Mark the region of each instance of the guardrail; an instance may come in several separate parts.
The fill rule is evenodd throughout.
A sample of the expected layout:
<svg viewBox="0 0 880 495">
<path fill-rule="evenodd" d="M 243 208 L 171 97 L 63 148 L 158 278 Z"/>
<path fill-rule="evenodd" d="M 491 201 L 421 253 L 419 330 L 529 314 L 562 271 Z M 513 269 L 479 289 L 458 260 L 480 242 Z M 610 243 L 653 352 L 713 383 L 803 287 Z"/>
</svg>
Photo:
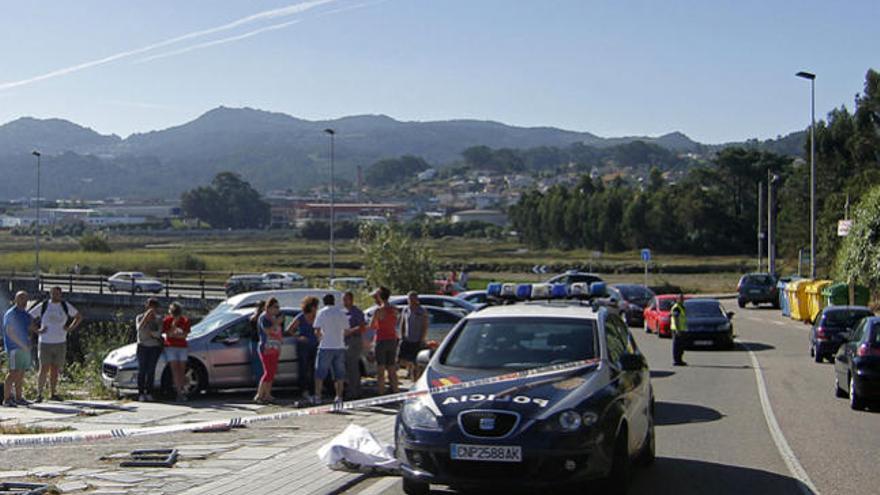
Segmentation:
<svg viewBox="0 0 880 495">
<path fill-rule="evenodd" d="M 84 292 L 101 294 L 110 293 L 137 295 L 144 294 L 145 288 L 140 285 L 133 279 L 129 285 L 111 282 L 109 278 L 101 275 L 65 274 L 41 274 L 35 281 L 33 275 L 19 272 L 0 273 L 0 278 L 12 281 L 34 281 L 38 291 L 42 292 L 52 287 L 58 286 L 70 293 Z M 217 297 L 226 298 L 226 292 L 223 284 L 210 280 L 201 275 L 196 278 L 174 278 L 169 271 L 164 277 L 155 278 L 162 283 L 162 288 L 155 293 L 169 298 L 173 294 L 204 299 Z"/>
</svg>

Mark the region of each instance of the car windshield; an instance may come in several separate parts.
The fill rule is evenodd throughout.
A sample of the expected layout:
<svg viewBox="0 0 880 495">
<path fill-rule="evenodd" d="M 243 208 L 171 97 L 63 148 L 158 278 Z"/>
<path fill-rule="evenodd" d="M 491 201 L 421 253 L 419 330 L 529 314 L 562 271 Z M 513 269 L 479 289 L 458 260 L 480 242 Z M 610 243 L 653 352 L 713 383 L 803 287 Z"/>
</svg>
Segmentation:
<svg viewBox="0 0 880 495">
<path fill-rule="evenodd" d="M 712 301 L 693 301 L 691 302 L 685 302 L 685 313 L 688 318 L 704 318 L 725 316 L 719 303 Z"/>
<path fill-rule="evenodd" d="M 463 368 L 484 369 L 525 369 L 592 358 L 596 357 L 596 345 L 595 324 L 592 320 L 556 318 L 492 318 L 468 320 L 456 333 L 453 342 L 446 349 L 440 361 L 444 365 Z"/>
<path fill-rule="evenodd" d="M 826 312 L 824 316 L 824 324 L 828 326 L 853 328 L 861 319 L 872 315 L 871 311 L 859 310 L 836 310 Z"/>
<path fill-rule="evenodd" d="M 774 285 L 775 283 L 772 277 L 768 275 L 750 275 L 745 278 L 744 283 L 746 285 L 754 285 L 763 286 Z"/>
<path fill-rule="evenodd" d="M 225 325 L 242 317 L 240 314 L 233 312 L 224 312 L 218 313 L 216 310 L 192 327 L 189 339 L 200 337 L 209 333 Z"/>
<path fill-rule="evenodd" d="M 659 309 L 662 311 L 670 311 L 676 300 L 672 299 L 659 299 L 658 301 Z"/>
<path fill-rule="evenodd" d="M 639 286 L 617 286 L 617 288 L 625 300 L 630 301 L 648 301 L 652 295 L 646 288 Z"/>
</svg>

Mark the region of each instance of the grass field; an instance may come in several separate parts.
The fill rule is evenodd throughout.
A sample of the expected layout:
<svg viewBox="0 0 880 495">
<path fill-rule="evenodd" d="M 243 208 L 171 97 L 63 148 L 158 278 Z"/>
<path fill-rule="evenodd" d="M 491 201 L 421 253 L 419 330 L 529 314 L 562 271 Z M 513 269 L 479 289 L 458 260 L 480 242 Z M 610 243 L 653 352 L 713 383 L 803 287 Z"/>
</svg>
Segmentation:
<svg viewBox="0 0 880 495">
<path fill-rule="evenodd" d="M 121 270 L 138 270 L 154 274 L 161 270 L 171 269 L 180 272 L 191 268 L 192 256 L 202 263 L 209 278 L 223 279 L 231 273 L 260 272 L 274 270 L 296 271 L 307 277 L 327 277 L 329 264 L 328 243 L 324 241 L 308 241 L 283 233 L 271 232 L 250 236 L 235 235 L 210 237 L 163 236 L 159 237 L 113 236 L 109 240 L 114 251 L 108 253 L 82 252 L 76 239 L 67 237 L 41 240 L 41 270 L 51 273 L 70 273 L 78 263 L 83 273 L 109 274 Z M 536 281 L 547 277 L 531 274 L 532 265 L 547 265 L 551 274 L 576 266 L 595 271 L 611 282 L 644 282 L 643 267 L 638 252 L 606 253 L 596 258 L 591 250 L 531 250 L 514 241 L 446 238 L 427 241 L 439 264 L 446 270 L 468 266 L 473 286 L 484 285 L 487 280 Z M 707 292 L 728 292 L 734 289 L 740 273 L 754 269 L 754 258 L 740 256 L 694 256 L 655 254 L 649 278 L 649 285 L 672 284 L 689 290 Z M 0 233 L 0 271 L 32 272 L 34 261 L 33 239 Z M 359 267 L 361 260 L 355 241 L 343 240 L 336 244 L 337 276 L 363 276 Z M 782 272 L 793 271 L 783 264 Z"/>
</svg>

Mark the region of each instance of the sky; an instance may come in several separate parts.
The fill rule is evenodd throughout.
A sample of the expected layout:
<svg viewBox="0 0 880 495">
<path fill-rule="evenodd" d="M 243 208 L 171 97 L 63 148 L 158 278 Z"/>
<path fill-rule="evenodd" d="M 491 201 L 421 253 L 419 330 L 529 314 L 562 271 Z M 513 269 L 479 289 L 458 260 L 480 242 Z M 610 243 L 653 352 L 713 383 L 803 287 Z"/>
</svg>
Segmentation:
<svg viewBox="0 0 880 495">
<path fill-rule="evenodd" d="M 552 126 L 605 136 L 652 135 L 680 131 L 701 142 L 714 143 L 781 136 L 809 125 L 809 83 L 793 75 L 801 69 L 816 73 L 816 109 L 818 119 L 837 106 L 852 106 L 868 68 L 880 69 L 880 3 L 876 0 L 827 1 L 683 0 L 238 0 L 94 0 L 25 2 L 0 0 L 0 124 L 24 116 L 68 119 L 102 133 L 126 135 L 179 125 L 217 106 L 252 107 L 317 120 L 360 114 L 384 114 L 400 120 L 488 119 L 521 126 Z"/>
</svg>

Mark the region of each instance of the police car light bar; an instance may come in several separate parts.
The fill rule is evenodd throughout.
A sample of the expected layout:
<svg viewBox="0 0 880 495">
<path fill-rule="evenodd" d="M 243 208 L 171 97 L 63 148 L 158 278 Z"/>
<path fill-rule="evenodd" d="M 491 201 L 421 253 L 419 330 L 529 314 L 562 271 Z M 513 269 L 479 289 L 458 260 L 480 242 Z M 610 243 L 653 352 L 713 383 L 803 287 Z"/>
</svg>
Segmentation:
<svg viewBox="0 0 880 495">
<path fill-rule="evenodd" d="M 505 300 L 540 300 L 563 299 L 593 299 L 607 296 L 606 284 L 602 282 L 594 282 L 590 284 L 581 282 L 568 285 L 560 283 L 547 283 L 521 284 L 492 282 L 487 285 L 487 296 L 494 299 Z"/>
</svg>

